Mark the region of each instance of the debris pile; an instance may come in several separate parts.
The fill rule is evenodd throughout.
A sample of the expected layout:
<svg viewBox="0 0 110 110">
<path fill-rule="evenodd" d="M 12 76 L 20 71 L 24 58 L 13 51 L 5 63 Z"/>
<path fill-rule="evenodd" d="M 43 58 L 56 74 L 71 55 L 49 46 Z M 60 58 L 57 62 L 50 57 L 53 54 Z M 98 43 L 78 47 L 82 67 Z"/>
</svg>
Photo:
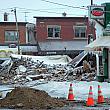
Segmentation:
<svg viewBox="0 0 110 110">
<path fill-rule="evenodd" d="M 5 98 L 0 100 L 0 107 L 3 108 L 9 108 L 13 109 L 17 108 L 28 109 L 38 109 L 36 110 L 43 109 L 49 109 L 57 107 L 63 107 L 65 104 L 63 100 L 60 100 L 56 98 L 53 98 L 50 96 L 44 91 L 39 90 L 30 88 L 22 87 L 16 87 L 16 88 L 7 94 Z"/>
<path fill-rule="evenodd" d="M 19 58 L 15 58 L 11 57 L 11 62 L 9 66 L 8 67 L 10 66 L 11 67 L 7 70 L 9 71 L 1 72 L 0 75 L 0 83 L 3 84 L 25 84 L 27 82 L 35 80 L 53 81 L 71 81 L 75 80 L 80 81 L 89 81 L 96 80 L 96 71 L 95 67 L 93 68 L 91 68 L 90 64 L 86 61 L 83 62 L 83 65 L 75 68 L 73 66 L 69 65 L 51 65 L 44 64 L 43 61 L 38 61 L 40 60 L 34 61 L 32 60 L 34 59 L 21 57 L 19 60 Z"/>
</svg>

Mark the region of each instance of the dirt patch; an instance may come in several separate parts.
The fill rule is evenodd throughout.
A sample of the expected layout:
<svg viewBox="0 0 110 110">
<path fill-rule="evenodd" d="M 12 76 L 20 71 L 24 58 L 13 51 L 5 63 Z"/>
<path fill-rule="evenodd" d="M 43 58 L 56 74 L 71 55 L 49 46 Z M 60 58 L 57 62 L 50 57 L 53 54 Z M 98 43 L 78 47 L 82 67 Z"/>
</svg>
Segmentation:
<svg viewBox="0 0 110 110">
<path fill-rule="evenodd" d="M 18 87 L 16 88 L 9 93 L 7 94 L 5 98 L 0 100 L 0 107 L 3 108 L 16 108 L 29 109 L 33 109 L 33 108 L 38 110 L 41 109 L 49 109 L 57 107 L 63 107 L 65 104 L 65 102 L 60 100 L 56 98 L 53 98 L 50 96 L 44 91 L 34 89 L 30 88 Z"/>
<path fill-rule="evenodd" d="M 60 108 L 64 108 L 64 110 L 66 110 L 67 107 L 86 107 L 86 102 L 84 101 L 79 100 L 75 101 L 76 100 L 72 101 L 69 101 L 64 98 L 65 99 L 61 98 L 63 99 L 54 98 L 50 96 L 44 91 L 31 88 L 23 87 L 16 87 L 16 88 L 11 91 L 12 92 L 7 93 L 7 94 L 5 98 L 0 100 L 0 108 L 11 109 L 28 109 L 45 110 L 59 110 Z M 110 98 L 105 98 L 105 102 L 101 104 L 97 104 L 94 106 L 98 107 L 102 107 L 108 105 L 110 105 Z M 97 101 L 96 99 L 95 102 Z"/>
</svg>

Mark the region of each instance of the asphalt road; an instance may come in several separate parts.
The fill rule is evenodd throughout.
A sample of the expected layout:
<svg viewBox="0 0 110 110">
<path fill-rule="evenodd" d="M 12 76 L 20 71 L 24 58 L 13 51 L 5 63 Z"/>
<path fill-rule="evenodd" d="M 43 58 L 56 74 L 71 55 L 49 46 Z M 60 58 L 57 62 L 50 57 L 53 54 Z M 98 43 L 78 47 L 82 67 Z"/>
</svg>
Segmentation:
<svg viewBox="0 0 110 110">
<path fill-rule="evenodd" d="M 110 110 L 110 106 L 106 107 L 64 107 L 60 108 L 48 109 L 39 109 L 42 110 Z M 17 109 L 0 109 L 1 110 L 19 110 Z M 18 109 L 21 110 L 32 110 L 30 109 Z"/>
<path fill-rule="evenodd" d="M 62 107 L 64 108 L 60 108 L 50 109 L 51 110 L 110 110 L 110 107 Z M 49 109 L 48 108 L 48 110 L 49 110 Z"/>
</svg>

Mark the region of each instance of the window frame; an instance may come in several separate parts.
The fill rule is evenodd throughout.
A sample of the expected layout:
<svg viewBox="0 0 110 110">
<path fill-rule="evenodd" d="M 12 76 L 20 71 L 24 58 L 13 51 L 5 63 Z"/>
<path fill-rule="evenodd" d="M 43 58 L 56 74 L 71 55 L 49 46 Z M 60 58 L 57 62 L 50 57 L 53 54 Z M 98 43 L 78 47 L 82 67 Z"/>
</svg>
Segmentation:
<svg viewBox="0 0 110 110">
<path fill-rule="evenodd" d="M 16 30 L 5 30 L 4 35 L 6 44 L 7 43 L 17 43 L 17 32 Z M 14 40 L 6 40 L 6 32 L 14 32 L 14 35 L 16 35 L 13 39 L 16 39 Z M 8 37 L 9 37 L 9 36 L 8 35 Z"/>
<path fill-rule="evenodd" d="M 87 31 L 87 26 L 85 25 L 75 25 L 74 27 L 73 25 L 74 37 L 76 39 L 87 39 L 86 35 Z M 81 32 L 79 37 L 77 37 L 75 35 L 75 28 L 78 27 L 84 27 L 85 29 L 85 37 L 81 37 Z"/>
<path fill-rule="evenodd" d="M 47 25 L 47 39 L 61 39 L 61 26 L 59 25 Z M 49 32 L 48 34 L 48 29 L 50 28 L 54 28 L 53 32 L 53 36 L 51 37 L 48 36 Z M 55 28 L 59 28 L 59 33 L 58 31 L 59 35 L 58 37 L 55 37 L 55 32 L 56 34 L 55 29 Z"/>
</svg>

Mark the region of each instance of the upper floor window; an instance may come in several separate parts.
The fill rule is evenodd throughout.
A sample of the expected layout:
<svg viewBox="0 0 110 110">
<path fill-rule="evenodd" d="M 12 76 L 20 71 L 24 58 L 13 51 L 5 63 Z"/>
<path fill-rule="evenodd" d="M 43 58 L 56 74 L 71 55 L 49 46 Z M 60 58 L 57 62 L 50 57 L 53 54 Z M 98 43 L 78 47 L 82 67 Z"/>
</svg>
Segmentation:
<svg viewBox="0 0 110 110">
<path fill-rule="evenodd" d="M 75 26 L 74 29 L 75 37 L 78 38 L 86 38 L 86 26 Z"/>
<path fill-rule="evenodd" d="M 61 27 L 57 25 L 49 25 L 48 28 L 48 38 L 60 38 L 60 35 Z"/>
<path fill-rule="evenodd" d="M 17 40 L 17 31 L 5 31 L 5 41 L 8 42 L 16 42 Z"/>
</svg>

